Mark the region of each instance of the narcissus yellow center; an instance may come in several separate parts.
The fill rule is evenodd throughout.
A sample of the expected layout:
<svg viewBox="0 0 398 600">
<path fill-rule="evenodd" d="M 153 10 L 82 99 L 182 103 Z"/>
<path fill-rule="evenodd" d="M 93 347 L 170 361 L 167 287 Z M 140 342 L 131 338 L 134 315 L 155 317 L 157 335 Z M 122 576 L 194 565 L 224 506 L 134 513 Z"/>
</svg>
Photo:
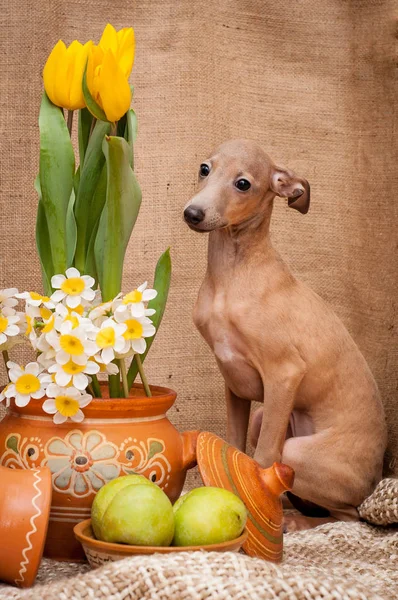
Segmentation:
<svg viewBox="0 0 398 600">
<path fill-rule="evenodd" d="M 71 309 L 71 308 L 68 307 L 68 311 L 71 315 L 72 312 L 75 312 L 81 316 L 83 315 L 84 309 L 83 304 L 82 306 L 81 304 L 76 307 Z"/>
<path fill-rule="evenodd" d="M 70 360 L 65 364 L 64 364 L 62 368 L 67 373 L 71 375 L 72 375 L 83 372 L 85 368 L 85 365 L 79 365 L 75 363 L 71 360 Z"/>
<path fill-rule="evenodd" d="M 129 319 L 124 322 L 128 329 L 124 332 L 123 337 L 127 340 L 138 339 L 142 337 L 143 329 L 143 328 L 142 324 L 138 321 L 134 319 Z"/>
<path fill-rule="evenodd" d="M 32 332 L 33 328 L 33 318 L 26 314 L 25 316 L 27 324 L 26 335 L 28 335 Z"/>
<path fill-rule="evenodd" d="M 40 383 L 39 379 L 35 376 L 31 374 L 24 374 L 18 378 L 15 384 L 16 391 L 21 394 L 32 394 L 40 390 Z"/>
<path fill-rule="evenodd" d="M 46 296 L 43 296 L 41 295 L 36 292 L 30 292 L 29 294 L 32 300 L 41 300 L 44 302 L 49 302 L 50 300 L 50 298 Z"/>
<path fill-rule="evenodd" d="M 78 412 L 79 408 L 79 402 L 75 399 L 71 397 L 67 396 L 57 396 L 55 399 L 55 405 L 58 412 L 65 417 L 69 417 L 74 416 Z"/>
<path fill-rule="evenodd" d="M 40 315 L 43 320 L 47 320 L 51 318 L 52 314 L 53 314 L 51 310 L 45 307 L 41 307 L 40 310 Z"/>
<path fill-rule="evenodd" d="M 96 339 L 97 344 L 100 348 L 113 347 L 115 343 L 116 339 L 115 331 L 112 327 L 108 327 L 103 329 L 97 334 Z"/>
<path fill-rule="evenodd" d="M 69 314 L 69 316 L 65 318 L 65 321 L 70 321 L 72 324 L 72 328 L 74 329 L 78 327 L 79 325 L 79 321 L 77 317 L 73 315 Z"/>
<path fill-rule="evenodd" d="M 51 331 L 54 327 L 55 318 L 54 315 L 52 315 L 48 322 L 45 325 L 42 331 L 45 333 L 47 333 Z"/>
<path fill-rule="evenodd" d="M 84 348 L 82 342 L 75 336 L 68 334 L 64 334 L 60 336 L 60 345 L 62 349 L 67 353 L 71 355 L 80 355 L 84 353 Z"/>
<path fill-rule="evenodd" d="M 133 290 L 133 291 L 123 297 L 123 304 L 136 303 L 141 302 L 142 300 L 142 292 L 141 292 L 137 290 Z"/>
<path fill-rule="evenodd" d="M 8 320 L 7 318 L 0 315 L 0 333 L 2 333 L 7 329 L 8 325 Z"/>
<path fill-rule="evenodd" d="M 85 288 L 85 284 L 82 278 L 69 278 L 64 281 L 61 285 L 61 290 L 67 294 L 72 296 L 79 295 L 83 292 Z"/>
</svg>

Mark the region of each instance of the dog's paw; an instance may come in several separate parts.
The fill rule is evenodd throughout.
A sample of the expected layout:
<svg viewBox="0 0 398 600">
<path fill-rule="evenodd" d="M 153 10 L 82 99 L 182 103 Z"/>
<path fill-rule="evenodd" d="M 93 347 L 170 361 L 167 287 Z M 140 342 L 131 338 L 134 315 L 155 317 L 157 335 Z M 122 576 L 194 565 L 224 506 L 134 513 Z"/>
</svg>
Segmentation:
<svg viewBox="0 0 398 600">
<path fill-rule="evenodd" d="M 332 517 L 308 517 L 301 515 L 292 514 L 290 515 L 285 515 L 283 523 L 283 533 L 291 533 L 311 529 L 318 526 L 328 523 L 336 522 L 336 519 Z"/>
</svg>

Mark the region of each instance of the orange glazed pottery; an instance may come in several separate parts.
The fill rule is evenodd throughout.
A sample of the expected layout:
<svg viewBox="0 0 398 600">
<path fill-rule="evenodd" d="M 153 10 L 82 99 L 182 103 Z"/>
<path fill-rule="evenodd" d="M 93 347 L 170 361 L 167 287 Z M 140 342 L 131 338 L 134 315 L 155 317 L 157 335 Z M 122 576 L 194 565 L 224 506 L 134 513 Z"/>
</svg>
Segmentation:
<svg viewBox="0 0 398 600">
<path fill-rule="evenodd" d="M 213 434 L 207 432 L 199 433 L 197 444 L 197 459 L 200 472 L 205 485 L 219 487 L 232 491 L 242 499 L 248 511 L 248 518 L 246 526 L 248 533 L 248 539 L 243 545 L 243 549 L 249 556 L 262 558 L 275 562 L 281 561 L 283 553 L 283 512 L 280 495 L 292 488 L 294 477 L 294 470 L 286 465 L 275 462 L 271 468 L 263 469 L 252 459 Z"/>
<path fill-rule="evenodd" d="M 176 392 L 166 388 L 151 386 L 152 398 L 145 397 L 141 385 L 135 385 L 129 399 L 109 399 L 103 386 L 103 399 L 95 399 L 84 409 L 85 419 L 82 423 L 67 422 L 56 426 L 51 417 L 41 409 L 44 399 L 32 401 L 24 408 L 17 408 L 13 400 L 0 426 L 0 465 L 16 469 L 26 469 L 48 466 L 52 475 L 53 495 L 47 539 L 44 551 L 45 556 L 62 560 L 84 560 L 84 552 L 72 533 L 74 525 L 90 516 L 92 502 L 97 491 L 108 482 L 117 477 L 134 473 L 142 474 L 161 487 L 173 503 L 179 497 L 185 480 L 186 470 L 196 464 L 196 441 L 198 432 L 186 432 L 180 435 L 167 418 L 166 413 L 175 402 Z"/>
<path fill-rule="evenodd" d="M 165 554 L 179 552 L 197 551 L 218 552 L 238 552 L 242 545 L 247 540 L 247 533 L 245 529 L 238 538 L 228 541 L 209 545 L 195 546 L 141 546 L 104 542 L 96 539 L 91 526 L 91 518 L 75 526 L 74 531 L 76 537 L 83 546 L 88 561 L 91 567 L 95 568 L 112 561 L 116 561 L 134 555 L 147 555 L 157 553 Z"/>
<path fill-rule="evenodd" d="M 22 471 L 0 467 L 0 580 L 22 587 L 28 587 L 33 584 L 38 570 L 44 547 L 50 510 L 52 486 L 50 469 L 45 468 Z"/>
</svg>

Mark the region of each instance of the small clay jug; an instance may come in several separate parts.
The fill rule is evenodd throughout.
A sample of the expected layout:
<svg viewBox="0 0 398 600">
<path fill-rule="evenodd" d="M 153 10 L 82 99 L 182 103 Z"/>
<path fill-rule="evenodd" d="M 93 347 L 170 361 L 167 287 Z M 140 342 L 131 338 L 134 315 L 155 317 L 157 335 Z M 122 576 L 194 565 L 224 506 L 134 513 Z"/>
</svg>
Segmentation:
<svg viewBox="0 0 398 600">
<path fill-rule="evenodd" d="M 29 587 L 34 583 L 43 552 L 48 526 L 51 502 L 52 486 L 50 469 L 46 468 L 27 470 L 12 469 L 0 466 L 0 580 L 22 587 Z"/>
</svg>

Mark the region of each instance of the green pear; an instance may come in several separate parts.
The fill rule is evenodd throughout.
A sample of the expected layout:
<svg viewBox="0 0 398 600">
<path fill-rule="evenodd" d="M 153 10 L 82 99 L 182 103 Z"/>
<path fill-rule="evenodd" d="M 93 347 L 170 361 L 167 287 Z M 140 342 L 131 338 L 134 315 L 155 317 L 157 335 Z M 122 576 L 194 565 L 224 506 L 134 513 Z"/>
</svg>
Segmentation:
<svg viewBox="0 0 398 600">
<path fill-rule="evenodd" d="M 179 546 L 199 546 L 219 543 L 235 539 L 240 536 L 245 526 L 247 518 L 247 510 L 240 498 L 231 492 L 220 488 L 210 487 L 201 487 L 193 490 L 179 499 L 173 507 L 175 519 L 175 533 L 172 545 Z"/>
<path fill-rule="evenodd" d="M 118 491 L 111 500 L 102 518 L 99 530 L 101 540 L 108 542 L 121 543 L 144 546 L 169 546 L 174 536 L 174 517 L 172 505 L 165 493 L 157 485 L 143 485 L 127 485 Z"/>
<path fill-rule="evenodd" d="M 96 539 L 102 539 L 101 526 L 103 517 L 111 501 L 118 492 L 127 486 L 134 485 L 156 485 L 143 476 L 134 474 L 116 478 L 105 485 L 98 491 L 93 502 L 91 512 L 92 526 Z"/>
</svg>

